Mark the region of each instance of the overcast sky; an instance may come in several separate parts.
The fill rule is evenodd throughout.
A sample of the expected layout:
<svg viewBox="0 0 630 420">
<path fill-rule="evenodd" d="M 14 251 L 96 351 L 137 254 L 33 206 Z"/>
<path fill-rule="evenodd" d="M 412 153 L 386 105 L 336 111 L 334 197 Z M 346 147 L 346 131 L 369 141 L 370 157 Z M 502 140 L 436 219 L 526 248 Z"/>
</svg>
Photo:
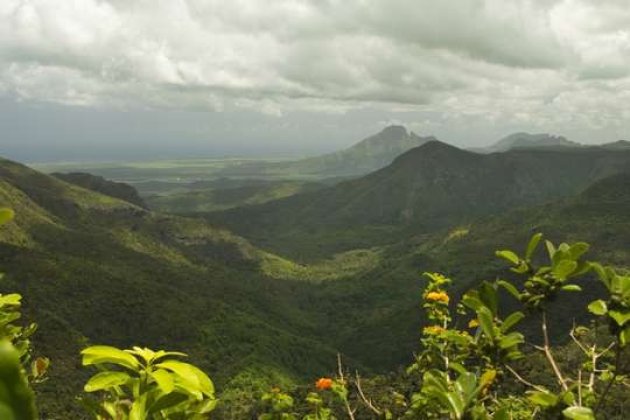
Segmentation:
<svg viewBox="0 0 630 420">
<path fill-rule="evenodd" d="M 630 137 L 630 8 L 625 0 L 212 0 L 0 0 L 0 154 L 21 160 L 145 158 L 179 156 L 311 154 L 345 147 L 391 123 L 401 123 L 422 136 L 431 134 L 457 145 L 484 145 L 515 131 L 548 132 L 583 142 L 598 143 Z"/>
</svg>

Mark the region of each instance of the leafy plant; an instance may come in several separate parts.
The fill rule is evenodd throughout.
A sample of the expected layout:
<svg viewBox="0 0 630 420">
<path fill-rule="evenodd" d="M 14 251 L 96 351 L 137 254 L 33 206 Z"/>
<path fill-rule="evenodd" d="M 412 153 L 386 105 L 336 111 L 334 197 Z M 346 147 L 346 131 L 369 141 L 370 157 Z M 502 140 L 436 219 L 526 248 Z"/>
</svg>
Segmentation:
<svg viewBox="0 0 630 420">
<path fill-rule="evenodd" d="M 98 402 L 83 397 L 82 402 L 98 419 L 127 419 L 131 420 L 152 419 L 203 419 L 216 407 L 217 401 L 213 384 L 206 374 L 193 365 L 179 361 L 175 358 L 186 356 L 185 353 L 160 351 L 155 352 L 146 348 L 135 347 L 129 350 L 123 350 L 108 346 L 92 346 L 81 351 L 83 366 L 94 366 L 100 371 L 89 379 L 84 388 L 85 392 L 101 394 L 102 399 Z"/>
</svg>

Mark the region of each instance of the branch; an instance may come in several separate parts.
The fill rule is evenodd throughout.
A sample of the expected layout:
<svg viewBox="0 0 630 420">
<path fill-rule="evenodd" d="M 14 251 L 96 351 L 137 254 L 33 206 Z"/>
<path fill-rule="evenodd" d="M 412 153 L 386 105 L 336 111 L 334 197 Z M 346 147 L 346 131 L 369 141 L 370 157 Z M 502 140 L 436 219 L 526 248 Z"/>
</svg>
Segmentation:
<svg viewBox="0 0 630 420">
<path fill-rule="evenodd" d="M 519 381 L 525 385 L 541 392 L 547 392 L 547 390 L 540 386 L 534 384 L 525 379 L 520 375 L 510 366 L 506 364 L 504 365 L 506 369 Z"/>
<path fill-rule="evenodd" d="M 338 375 L 340 382 L 342 382 L 346 387 L 346 382 L 344 376 L 342 365 L 341 357 L 340 353 L 337 353 Z M 343 398 L 344 404 L 350 420 L 355 420 L 354 414 L 356 410 L 351 408 L 349 403 L 347 397 Z"/>
<path fill-rule="evenodd" d="M 559 383 L 564 391 L 568 391 L 568 387 L 564 378 L 551 352 L 550 342 L 547 329 L 546 312 L 544 309 L 542 312 L 542 330 L 544 342 L 544 347 L 536 346 L 543 351 L 557 378 Z"/>
<path fill-rule="evenodd" d="M 382 414 L 382 411 L 373 405 L 372 401 L 366 397 L 362 389 L 360 379 L 358 372 L 355 372 L 357 390 L 359 395 L 361 399 L 372 412 L 379 416 Z"/>
</svg>

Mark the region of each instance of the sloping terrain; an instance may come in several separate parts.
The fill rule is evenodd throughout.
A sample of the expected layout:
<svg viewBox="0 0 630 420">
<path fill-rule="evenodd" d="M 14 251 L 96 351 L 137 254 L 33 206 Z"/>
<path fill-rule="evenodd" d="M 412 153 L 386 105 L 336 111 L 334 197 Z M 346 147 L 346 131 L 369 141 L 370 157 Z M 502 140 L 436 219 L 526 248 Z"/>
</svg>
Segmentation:
<svg viewBox="0 0 630 420">
<path fill-rule="evenodd" d="M 81 187 L 131 203 L 143 208 L 147 208 L 147 206 L 134 188 L 129 185 L 123 183 L 110 181 L 102 177 L 93 175 L 88 173 L 74 172 L 69 173 L 53 173 L 51 175 L 64 181 Z"/>
<path fill-rule="evenodd" d="M 317 317 L 303 312 L 295 303 L 304 288 L 292 282 L 277 281 L 261 272 L 261 252 L 240 238 L 199 221 L 155 214 L 127 202 L 75 186 L 9 161 L 0 160 L 0 205 L 14 208 L 17 218 L 0 231 L 0 266 L 7 276 L 0 281 L 0 293 L 17 292 L 24 294 L 27 319 L 36 320 L 41 326 L 34 342 L 38 352 L 53 359 L 50 381 L 40 388 L 46 409 L 59 415 L 71 407 L 85 374 L 78 366 L 78 350 L 87 343 L 105 343 L 122 346 L 139 345 L 185 351 L 217 380 L 220 386 L 256 370 L 259 379 L 282 383 L 319 374 L 334 365 L 335 349 L 317 338 Z"/>
<path fill-rule="evenodd" d="M 563 150 L 514 150 L 484 155 L 462 150 L 438 141 L 431 141 L 400 156 L 390 165 L 369 175 L 310 193 L 301 194 L 261 205 L 235 209 L 206 215 L 208 220 L 223 225 L 253 241 L 258 245 L 278 253 L 300 259 L 309 254 L 318 257 L 359 247 L 366 247 L 395 242 L 404 237 L 469 223 L 480 217 L 499 213 L 512 208 L 537 204 L 576 194 L 598 179 L 630 169 L 630 151 L 599 148 L 567 148 Z"/>
</svg>

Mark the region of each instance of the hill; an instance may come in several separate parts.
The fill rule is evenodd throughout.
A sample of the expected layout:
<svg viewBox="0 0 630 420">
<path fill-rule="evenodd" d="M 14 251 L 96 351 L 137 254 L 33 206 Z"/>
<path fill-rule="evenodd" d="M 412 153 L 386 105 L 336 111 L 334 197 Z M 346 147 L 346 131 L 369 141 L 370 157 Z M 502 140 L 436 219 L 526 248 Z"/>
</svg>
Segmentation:
<svg viewBox="0 0 630 420">
<path fill-rule="evenodd" d="M 125 183 L 109 181 L 102 177 L 93 175 L 88 173 L 73 172 L 71 173 L 53 173 L 51 175 L 64 181 L 111 197 L 118 198 L 146 209 L 146 205 L 135 189 L 131 186 Z"/>
<path fill-rule="evenodd" d="M 490 146 L 482 148 L 479 148 L 472 150 L 481 153 L 504 152 L 513 149 L 520 149 L 525 148 L 529 149 L 534 148 L 548 148 L 579 147 L 583 146 L 581 144 L 571 141 L 562 136 L 557 136 L 544 133 L 536 134 L 532 134 L 523 132 L 519 132 L 507 136 Z"/>
<path fill-rule="evenodd" d="M 121 346 L 138 345 L 187 351 L 193 360 L 213 375 L 222 388 L 229 387 L 228 380 L 250 387 L 265 383 L 284 384 L 325 372 L 334 364 L 336 350 L 320 333 L 316 313 L 305 313 L 298 307 L 304 288 L 296 283 L 274 279 L 274 257 L 258 250 L 241 238 L 197 220 L 160 215 L 119 199 L 82 188 L 32 170 L 14 162 L 0 159 L 0 205 L 14 208 L 17 218 L 0 231 L 0 266 L 7 275 L 0 281 L 0 293 L 19 292 L 25 296 L 26 318 L 38 321 L 41 333 L 35 336 L 35 348 L 53 360 L 50 380 L 40 388 L 46 410 L 43 415 L 58 418 L 80 418 L 78 413 L 65 413 L 85 378 L 77 366 L 79 349 L 86 343 L 109 343 Z"/>
<path fill-rule="evenodd" d="M 395 242 L 406 236 L 429 233 L 438 229 L 469 223 L 482 216 L 496 214 L 511 208 L 536 204 L 576 194 L 596 180 L 630 169 L 630 151 L 607 150 L 603 148 L 529 149 L 517 149 L 502 153 L 480 154 L 465 151 L 438 141 L 431 141 L 401 155 L 389 166 L 360 178 L 340 183 L 331 187 L 263 204 L 204 215 L 208 220 L 221 224 L 250 239 L 260 246 L 301 260 L 310 255 L 318 257 L 358 247 L 365 247 Z"/>
<path fill-rule="evenodd" d="M 295 161 L 270 163 L 260 162 L 250 163 L 246 162 L 230 166 L 219 172 L 223 176 L 251 176 L 258 175 L 282 177 L 291 177 L 297 175 L 321 178 L 338 177 L 349 177 L 362 175 L 381 168 L 389 164 L 399 155 L 413 148 L 435 139 L 431 137 L 421 137 L 401 126 L 388 126 L 380 132 L 365 139 L 344 150 L 324 155 Z"/>
</svg>

